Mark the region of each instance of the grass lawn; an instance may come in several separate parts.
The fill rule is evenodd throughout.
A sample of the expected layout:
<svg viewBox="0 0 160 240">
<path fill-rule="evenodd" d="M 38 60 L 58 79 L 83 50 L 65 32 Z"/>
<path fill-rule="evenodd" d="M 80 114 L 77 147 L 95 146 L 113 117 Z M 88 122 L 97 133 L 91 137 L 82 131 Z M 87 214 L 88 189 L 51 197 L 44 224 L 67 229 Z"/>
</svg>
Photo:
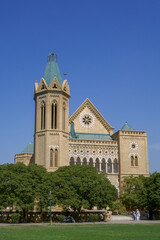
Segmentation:
<svg viewBox="0 0 160 240">
<path fill-rule="evenodd" d="M 57 226 L 53 225 L 51 226 L 47 225 L 41 226 L 4 226 L 0 225 L 0 240 L 52 240 L 50 239 L 59 240 L 112 240 L 160 240 L 160 224 L 130 224 L 126 225 L 120 224 L 106 224 L 104 225 L 75 225 Z"/>
</svg>

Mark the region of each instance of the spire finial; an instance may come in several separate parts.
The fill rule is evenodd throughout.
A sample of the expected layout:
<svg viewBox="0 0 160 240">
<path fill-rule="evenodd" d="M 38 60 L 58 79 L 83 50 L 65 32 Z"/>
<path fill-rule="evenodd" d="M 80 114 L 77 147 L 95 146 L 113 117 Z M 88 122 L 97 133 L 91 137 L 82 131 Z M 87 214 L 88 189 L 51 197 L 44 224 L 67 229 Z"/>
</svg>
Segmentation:
<svg viewBox="0 0 160 240">
<path fill-rule="evenodd" d="M 57 62 L 57 55 L 54 53 L 50 53 L 47 57 L 47 62 L 53 61 Z"/>
</svg>

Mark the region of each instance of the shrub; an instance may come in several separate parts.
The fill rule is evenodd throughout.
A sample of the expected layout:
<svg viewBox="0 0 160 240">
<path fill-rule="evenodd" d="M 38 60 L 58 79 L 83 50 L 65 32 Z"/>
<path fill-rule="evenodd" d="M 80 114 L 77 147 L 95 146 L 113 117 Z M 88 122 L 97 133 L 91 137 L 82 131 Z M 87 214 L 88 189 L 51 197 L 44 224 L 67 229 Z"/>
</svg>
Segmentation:
<svg viewBox="0 0 160 240">
<path fill-rule="evenodd" d="M 12 213 L 11 216 L 12 223 L 19 223 L 20 215 L 19 213 Z"/>
<path fill-rule="evenodd" d="M 63 215 L 59 215 L 55 218 L 57 218 L 57 221 L 62 223 L 63 221 L 64 223 L 65 216 Z"/>
<path fill-rule="evenodd" d="M 90 214 L 89 217 L 89 221 L 92 222 L 97 222 L 98 220 L 98 215 L 96 214 Z"/>
</svg>

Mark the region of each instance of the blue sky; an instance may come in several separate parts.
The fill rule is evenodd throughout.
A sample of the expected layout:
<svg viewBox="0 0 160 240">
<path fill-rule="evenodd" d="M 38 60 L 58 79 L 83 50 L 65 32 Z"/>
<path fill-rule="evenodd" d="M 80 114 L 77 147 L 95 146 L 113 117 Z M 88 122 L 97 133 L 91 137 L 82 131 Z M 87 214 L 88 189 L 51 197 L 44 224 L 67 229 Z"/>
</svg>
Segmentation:
<svg viewBox="0 0 160 240">
<path fill-rule="evenodd" d="M 33 97 L 35 80 L 40 81 L 46 66 L 47 55 L 51 52 L 55 52 L 58 56 L 58 62 L 61 73 L 67 73 L 67 79 L 69 83 L 71 92 L 70 107 L 70 116 L 84 100 L 88 97 L 106 119 L 117 131 L 123 126 L 126 121 L 135 129 L 147 131 L 150 172 L 160 171 L 160 81 L 160 0 L 85 0 L 78 1 L 74 0 L 30 0 L 1 1 L 0 10 L 0 57 L 1 91 L 0 97 L 1 105 L 0 144 L 1 148 L 0 163 L 13 163 L 15 154 L 21 152 L 29 142 L 33 141 L 34 127 L 34 102 Z"/>
</svg>

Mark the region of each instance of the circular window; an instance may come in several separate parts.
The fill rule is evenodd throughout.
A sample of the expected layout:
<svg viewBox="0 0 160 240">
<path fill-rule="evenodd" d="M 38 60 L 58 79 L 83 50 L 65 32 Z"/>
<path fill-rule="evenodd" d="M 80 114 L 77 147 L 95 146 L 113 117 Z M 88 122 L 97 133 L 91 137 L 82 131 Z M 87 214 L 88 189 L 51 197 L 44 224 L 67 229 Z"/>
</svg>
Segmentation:
<svg viewBox="0 0 160 240">
<path fill-rule="evenodd" d="M 136 142 L 132 142 L 131 144 L 130 142 L 130 149 L 133 150 L 137 150 L 138 148 L 138 144 Z"/>
<path fill-rule="evenodd" d="M 80 115 L 79 121 L 82 127 L 89 128 L 90 128 L 94 125 L 95 121 L 95 120 L 94 116 L 90 113 L 84 113 Z"/>
</svg>

